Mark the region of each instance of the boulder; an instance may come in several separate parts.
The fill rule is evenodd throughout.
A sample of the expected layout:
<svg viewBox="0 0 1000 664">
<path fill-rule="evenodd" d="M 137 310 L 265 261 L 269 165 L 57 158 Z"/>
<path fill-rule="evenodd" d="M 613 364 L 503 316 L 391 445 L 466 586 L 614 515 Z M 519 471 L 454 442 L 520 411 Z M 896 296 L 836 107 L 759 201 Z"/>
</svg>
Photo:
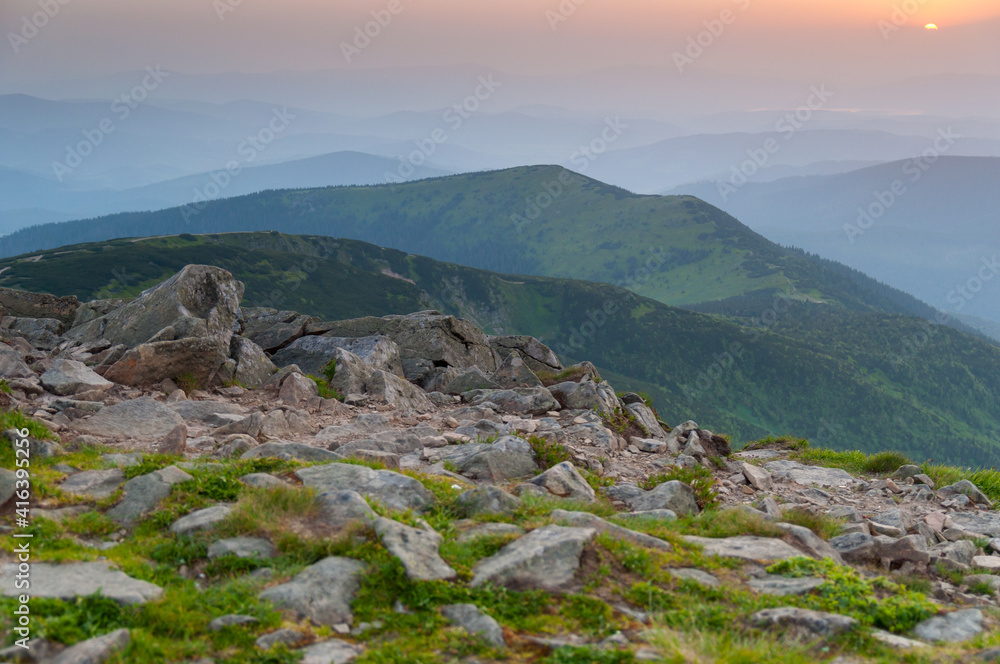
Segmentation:
<svg viewBox="0 0 1000 664">
<path fill-rule="evenodd" d="M 83 363 L 71 360 L 61 359 L 56 359 L 41 377 L 42 385 L 50 392 L 57 395 L 74 395 L 82 392 L 93 391 L 105 392 L 115 385 L 97 374 Z"/>
<path fill-rule="evenodd" d="M 562 365 L 555 353 L 538 339 L 528 336 L 491 336 L 488 341 L 491 348 L 498 354 L 501 359 L 505 359 L 515 351 L 519 352 L 528 369 L 533 372 L 542 371 L 559 371 L 563 369 Z"/>
<path fill-rule="evenodd" d="M 793 481 L 803 485 L 812 485 L 828 487 L 852 486 L 856 481 L 852 476 L 842 469 L 809 466 L 788 460 L 779 460 L 767 463 L 764 467 L 771 475 L 773 479 L 781 481 Z"/>
<path fill-rule="evenodd" d="M 228 356 L 229 344 L 239 312 L 239 303 L 245 287 L 227 271 L 212 266 L 188 265 L 171 278 L 144 292 L 134 300 L 100 317 L 71 329 L 67 336 L 83 341 L 102 339 L 133 349 L 150 341 L 168 327 L 173 327 L 176 338 L 182 339 L 186 336 L 196 336 L 213 341 L 224 350 L 223 355 Z"/>
<path fill-rule="evenodd" d="M 786 532 L 785 540 L 804 553 L 818 560 L 829 559 L 838 564 L 844 564 L 844 561 L 836 549 L 817 535 L 810 529 L 802 526 L 780 522 L 773 524 Z"/>
<path fill-rule="evenodd" d="M 521 500 L 497 487 L 488 485 L 468 490 L 458 496 L 456 503 L 464 516 L 472 517 L 478 514 L 508 515 L 513 513 L 521 506 Z"/>
<path fill-rule="evenodd" d="M 337 639 L 330 639 L 310 645 L 300 650 L 301 659 L 297 660 L 300 664 L 348 664 L 358 658 L 364 651 L 364 646 L 351 643 Z"/>
<path fill-rule="evenodd" d="M 0 310 L 6 316 L 39 319 L 55 319 L 67 326 L 72 325 L 77 314 L 80 303 L 76 296 L 59 297 L 47 294 L 30 292 L 7 288 L 0 288 Z"/>
<path fill-rule="evenodd" d="M 464 394 L 462 398 L 472 405 L 488 403 L 496 404 L 500 412 L 511 414 L 526 415 L 543 415 L 547 412 L 560 409 L 559 403 L 554 399 L 551 392 L 542 386 L 534 388 L 519 388 L 511 390 L 476 390 Z"/>
<path fill-rule="evenodd" d="M 551 394 L 563 408 L 573 410 L 595 410 L 599 413 L 605 415 L 612 415 L 620 405 L 613 391 L 601 388 L 607 383 L 599 384 L 587 379 L 580 382 L 570 381 L 559 383 L 548 388 Z"/>
<path fill-rule="evenodd" d="M 171 532 L 180 536 L 189 535 L 196 532 L 213 528 L 220 522 L 227 518 L 232 512 L 232 505 L 214 505 L 194 512 L 179 519 L 170 526 Z"/>
<path fill-rule="evenodd" d="M 154 584 L 133 578 L 118 570 L 113 569 L 107 562 L 77 562 L 61 564 L 31 562 L 31 597 L 37 598 L 57 599 L 70 602 L 75 601 L 77 597 L 98 593 L 123 605 L 138 605 L 157 598 L 162 594 L 162 589 Z M 13 587 L 18 565 L 14 563 L 0 565 L 0 594 L 9 597 L 16 597 L 25 591 Z"/>
<path fill-rule="evenodd" d="M 497 371 L 491 376 L 491 380 L 503 389 L 508 389 L 534 387 L 542 387 L 542 383 L 526 364 L 525 360 L 519 351 L 513 350 L 503 361 Z"/>
<path fill-rule="evenodd" d="M 206 400 L 202 401 L 191 401 L 185 400 L 166 404 L 168 408 L 179 415 L 185 422 L 194 424 L 199 423 L 217 427 L 222 426 L 230 422 L 229 418 L 221 417 L 219 415 L 239 415 L 243 414 L 243 409 L 237 405 L 227 401 Z"/>
<path fill-rule="evenodd" d="M 670 510 L 680 515 L 695 515 L 701 512 L 693 490 L 689 485 L 677 480 L 673 480 L 658 485 L 650 490 L 643 490 L 633 485 L 623 484 L 610 487 L 605 491 L 610 499 L 623 502 L 633 511 L 644 511 L 664 509 Z"/>
<path fill-rule="evenodd" d="M 276 549 L 267 539 L 254 537 L 238 537 L 216 541 L 208 548 L 208 558 L 213 559 L 225 556 L 234 556 L 240 558 L 253 558 L 266 559 L 273 558 L 277 553 Z"/>
<path fill-rule="evenodd" d="M 114 654 L 123 650 L 128 646 L 131 640 L 131 635 L 128 629 L 122 628 L 103 635 L 80 642 L 68 648 L 58 655 L 55 659 L 51 660 L 51 664 L 102 664 L 111 658 Z"/>
<path fill-rule="evenodd" d="M 374 529 L 384 547 L 404 565 L 408 579 L 415 581 L 427 581 L 450 580 L 457 578 L 457 573 L 440 557 L 439 548 L 442 538 L 438 533 L 428 526 L 418 529 L 381 516 L 374 521 Z"/>
<path fill-rule="evenodd" d="M 775 575 L 767 575 L 762 578 L 751 579 L 747 582 L 751 589 L 759 593 L 781 597 L 807 594 L 825 583 L 825 579 L 814 577 L 791 578 Z"/>
<path fill-rule="evenodd" d="M 246 388 L 254 389 L 262 387 L 271 376 L 277 371 L 277 367 L 259 346 L 250 340 L 240 336 L 233 336 L 230 346 L 230 355 L 236 363 L 234 380 Z"/>
<path fill-rule="evenodd" d="M 475 604 L 452 604 L 441 607 L 441 614 L 452 623 L 464 629 L 467 633 L 480 636 L 491 645 L 497 648 L 503 648 L 507 646 L 502 629 L 496 620 L 481 612 Z"/>
<path fill-rule="evenodd" d="M 126 480 L 123 472 L 119 467 L 114 469 L 104 470 L 84 471 L 71 475 L 59 485 L 64 493 L 87 496 L 96 499 L 102 499 L 111 496 Z M 5 501 L 0 500 L 0 505 Z"/>
<path fill-rule="evenodd" d="M 912 631 L 915 636 L 926 641 L 959 643 L 970 639 L 983 632 L 983 613 L 978 609 L 967 609 L 933 617 L 918 624 Z"/>
<path fill-rule="evenodd" d="M 73 423 L 73 428 L 81 433 L 108 438 L 162 439 L 176 427 L 184 423 L 183 419 L 171 408 L 149 397 L 144 397 L 105 407 L 93 417 L 83 420 L 79 420 Z"/>
<path fill-rule="evenodd" d="M 353 622 L 351 603 L 360 587 L 365 568 L 363 564 L 353 559 L 337 557 L 329 557 L 318 562 L 302 571 L 289 582 L 270 588 L 259 594 L 260 599 L 272 602 L 279 609 L 288 611 L 301 618 L 306 618 L 319 625 L 333 625 Z"/>
<path fill-rule="evenodd" d="M 297 339 L 303 336 L 306 326 L 314 320 L 310 317 L 291 311 L 279 311 L 272 309 L 243 307 L 241 311 L 242 330 L 241 335 L 254 343 L 268 353 L 275 353 Z"/>
<path fill-rule="evenodd" d="M 350 490 L 377 501 L 389 509 L 403 511 L 410 509 L 419 512 L 429 509 L 435 502 L 434 496 L 416 479 L 389 470 L 373 470 L 364 466 L 340 463 L 329 464 L 300 469 L 294 475 L 307 486 L 316 488 L 318 492 Z"/>
<path fill-rule="evenodd" d="M 767 629 L 790 628 L 801 633 L 806 636 L 833 637 L 849 631 L 855 628 L 858 623 L 855 619 L 842 615 L 790 607 L 781 607 L 759 611 L 751 616 L 751 621 L 758 627 Z"/>
<path fill-rule="evenodd" d="M 294 364 L 300 367 L 305 373 L 320 376 L 324 375 L 326 368 L 330 363 L 338 363 L 339 351 L 345 351 L 356 357 L 371 370 L 383 370 L 398 376 L 403 377 L 403 369 L 397 345 L 386 336 L 373 336 L 358 338 L 348 338 L 329 336 L 305 336 L 296 340 L 276 353 L 273 358 L 274 363 L 282 367 Z"/>
<path fill-rule="evenodd" d="M 701 546 L 706 554 L 757 562 L 768 562 L 779 561 L 795 557 L 801 557 L 802 553 L 782 540 L 755 536 L 741 536 L 726 538 L 710 538 L 690 536 L 685 536 L 685 541 Z"/>
<path fill-rule="evenodd" d="M 593 502 L 597 500 L 595 491 L 587 482 L 572 463 L 566 461 L 558 464 L 547 470 L 531 480 L 530 483 L 545 489 L 551 494 L 559 497 L 586 502 Z"/>
<path fill-rule="evenodd" d="M 200 388 L 208 387 L 214 383 L 227 363 L 230 345 L 228 340 L 224 343 L 209 337 L 186 337 L 141 344 L 129 350 L 103 373 L 105 378 L 119 384 L 134 386 L 150 386 L 168 379 L 176 379 L 182 376 L 190 377 Z"/>
<path fill-rule="evenodd" d="M 64 340 L 60 335 L 65 331 L 65 325 L 60 321 L 53 319 L 22 318 L 5 316 L 0 321 L 0 327 L 7 337 L 19 337 L 24 339 L 35 349 L 50 351 L 57 347 Z"/>
<path fill-rule="evenodd" d="M 170 495 L 172 485 L 185 481 L 193 479 L 192 476 L 173 466 L 169 466 L 160 470 L 133 478 L 124 485 L 124 498 L 106 513 L 109 518 L 122 525 L 129 526 L 154 509 L 165 498 Z"/>
<path fill-rule="evenodd" d="M 872 536 L 859 532 L 854 532 L 832 538 L 828 542 L 841 556 L 846 563 L 857 565 L 878 562 L 879 558 L 877 544 Z"/>
<path fill-rule="evenodd" d="M 611 523 L 589 512 L 575 512 L 558 509 L 552 512 L 551 517 L 556 523 L 583 528 L 591 528 L 601 534 L 608 534 L 618 540 L 628 541 L 643 547 L 665 551 L 673 551 L 672 545 L 665 541 L 655 537 L 625 528 L 616 524 Z"/>
<path fill-rule="evenodd" d="M 512 436 L 505 436 L 491 444 L 474 444 L 459 447 L 471 447 L 470 454 L 463 456 L 455 456 L 450 458 L 457 468 L 457 472 L 468 478 L 498 483 L 502 483 L 515 479 L 532 475 L 537 469 L 535 453 L 526 440 Z"/>
<path fill-rule="evenodd" d="M 25 378 L 35 378 L 35 373 L 26 364 L 22 355 L 15 349 L 3 343 L 0 343 L 0 378 L 6 379 Z"/>
<path fill-rule="evenodd" d="M 961 480 L 958 482 L 938 489 L 939 496 L 946 496 L 965 495 L 973 502 L 991 508 L 993 507 L 993 503 L 975 484 L 968 480 Z"/>
<path fill-rule="evenodd" d="M 421 389 L 408 382 L 404 379 L 390 373 L 380 370 L 375 370 L 367 380 L 365 385 L 366 391 L 370 398 L 390 404 L 400 411 L 413 411 L 424 413 L 435 411 L 436 406 Z"/>
<path fill-rule="evenodd" d="M 344 491 L 327 491 L 316 496 L 314 503 L 315 507 L 316 519 L 325 526 L 337 530 L 349 527 L 355 524 L 372 524 L 377 516 L 364 498 L 358 492 L 346 490 Z"/>
<path fill-rule="evenodd" d="M 343 459 L 342 455 L 317 447 L 305 444 L 295 443 L 269 442 L 249 450 L 242 455 L 242 459 L 264 458 L 293 459 L 306 462 L 323 462 L 338 461 Z"/>
<path fill-rule="evenodd" d="M 537 529 L 507 545 L 496 554 L 479 562 L 473 570 L 474 576 L 470 585 L 475 588 L 488 582 L 516 589 L 533 588 L 556 590 L 570 582 L 579 568 L 584 546 L 594 538 L 596 531 L 591 528 L 577 528 L 552 525 Z"/>
<path fill-rule="evenodd" d="M 769 472 L 763 468 L 742 462 L 741 466 L 743 473 L 746 478 L 749 485 L 758 490 L 763 491 L 771 491 L 773 488 L 773 481 Z"/>
<path fill-rule="evenodd" d="M 281 401 L 289 405 L 296 406 L 311 401 L 319 396 L 318 386 L 315 381 L 300 374 L 295 373 L 288 376 L 281 384 L 278 396 Z"/>
</svg>

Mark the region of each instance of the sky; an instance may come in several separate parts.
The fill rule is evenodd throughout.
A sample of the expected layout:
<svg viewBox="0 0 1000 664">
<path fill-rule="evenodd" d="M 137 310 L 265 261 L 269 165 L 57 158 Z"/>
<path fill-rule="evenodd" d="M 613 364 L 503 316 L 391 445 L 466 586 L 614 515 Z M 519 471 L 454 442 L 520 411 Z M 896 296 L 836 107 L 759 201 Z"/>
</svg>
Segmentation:
<svg viewBox="0 0 1000 664">
<path fill-rule="evenodd" d="M 478 64 L 516 73 L 560 74 L 609 67 L 677 67 L 677 59 L 699 36 L 707 46 L 687 69 L 803 79 L 820 77 L 838 84 L 874 84 L 932 73 L 996 74 L 1000 69 L 1000 3 L 991 0 L 163 0 L 4 0 L 0 7 L 0 28 L 6 40 L 0 49 L 0 77 L 7 82 L 99 75 L 155 65 L 185 73 L 253 72 L 431 65 Z M 372 12 L 391 18 L 374 39 L 348 58 L 343 49 L 373 17 Z M 47 5 L 53 15 L 35 35 L 24 23 Z M 939 31 L 924 30 L 925 23 L 937 23 Z"/>
</svg>

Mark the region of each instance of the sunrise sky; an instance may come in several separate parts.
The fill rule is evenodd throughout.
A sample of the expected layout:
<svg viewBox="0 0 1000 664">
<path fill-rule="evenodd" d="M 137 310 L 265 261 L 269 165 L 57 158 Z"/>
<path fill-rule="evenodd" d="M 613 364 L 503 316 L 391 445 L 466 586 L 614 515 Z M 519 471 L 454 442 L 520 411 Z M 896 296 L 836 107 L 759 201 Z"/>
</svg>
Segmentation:
<svg viewBox="0 0 1000 664">
<path fill-rule="evenodd" d="M 735 17 L 698 62 L 699 69 L 780 77 L 824 76 L 877 83 L 927 73 L 995 73 L 1000 70 L 1000 4 L 992 0 L 632 0 L 399 0 L 404 9 L 361 56 L 346 64 L 339 44 L 353 38 L 354 29 L 372 19 L 370 12 L 385 9 L 391 0 L 62 0 L 58 15 L 15 54 L 9 36 L 21 32 L 24 17 L 39 11 L 39 0 L 5 0 L 0 6 L 0 24 L 6 37 L 0 58 L 0 77 L 9 82 L 35 77 L 54 78 L 115 72 L 154 64 L 189 73 L 430 65 L 473 63 L 520 73 L 558 73 L 612 66 L 673 66 L 672 55 L 727 9 Z M 905 23 L 885 38 L 878 24 L 891 25 L 894 5 L 918 7 L 917 12 L 902 15 Z M 564 21 L 554 22 L 561 6 L 576 8 Z M 938 24 L 937 33 L 923 29 L 926 23 Z"/>
</svg>

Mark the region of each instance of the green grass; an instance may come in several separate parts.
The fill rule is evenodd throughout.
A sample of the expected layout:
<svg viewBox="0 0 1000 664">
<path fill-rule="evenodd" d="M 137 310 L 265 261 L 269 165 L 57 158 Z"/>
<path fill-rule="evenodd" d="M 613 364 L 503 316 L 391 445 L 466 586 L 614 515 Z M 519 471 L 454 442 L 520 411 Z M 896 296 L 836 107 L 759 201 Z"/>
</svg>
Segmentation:
<svg viewBox="0 0 1000 664">
<path fill-rule="evenodd" d="M 715 479 L 710 470 L 700 466 L 692 468 L 673 468 L 665 472 L 650 476 L 638 485 L 644 489 L 652 489 L 661 484 L 671 481 L 679 481 L 689 485 L 694 491 L 697 502 L 701 509 L 710 509 L 718 503 L 718 497 L 713 487 Z"/>
<path fill-rule="evenodd" d="M 560 463 L 570 460 L 571 455 L 564 445 L 557 442 L 550 442 L 543 438 L 536 436 L 531 436 L 528 441 L 537 458 L 538 463 L 543 470 L 547 470 Z"/>
<path fill-rule="evenodd" d="M 29 436 L 38 440 L 58 440 L 58 437 L 44 425 L 37 421 L 24 415 L 19 411 L 10 411 L 0 412 L 0 431 L 4 431 L 8 429 L 27 430 Z M 9 447 L 9 443 L 4 442 L 4 446 Z"/>
</svg>

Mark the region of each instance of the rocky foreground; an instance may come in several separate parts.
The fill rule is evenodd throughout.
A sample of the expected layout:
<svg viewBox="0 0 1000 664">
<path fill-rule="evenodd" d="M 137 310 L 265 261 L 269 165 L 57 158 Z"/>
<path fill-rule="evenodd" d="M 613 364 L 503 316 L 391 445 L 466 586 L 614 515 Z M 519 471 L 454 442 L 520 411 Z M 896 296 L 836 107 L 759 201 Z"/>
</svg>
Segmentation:
<svg viewBox="0 0 1000 664">
<path fill-rule="evenodd" d="M 0 454 L 0 504 L 7 522 L 0 551 L 0 620 L 10 620 L 17 603 L 14 532 L 32 533 L 32 648 L 19 648 L 10 621 L 0 661 L 83 662 L 629 662 L 1000 661 L 997 602 L 1000 589 L 1000 519 L 989 496 L 971 481 L 887 456 L 883 472 L 865 475 L 815 464 L 844 458 L 814 453 L 792 440 L 763 441 L 734 454 L 727 439 L 690 422 L 668 427 L 639 394 L 617 394 L 589 363 L 566 368 L 546 346 L 531 337 L 490 337 L 468 322 L 431 311 L 402 316 L 329 322 L 293 312 L 241 308 L 242 285 L 218 267 L 192 266 L 132 301 L 78 301 L 3 290 L 0 385 L 6 441 Z M 30 433 L 32 487 L 31 526 L 16 523 L 13 443 L 26 426 Z"/>
</svg>

